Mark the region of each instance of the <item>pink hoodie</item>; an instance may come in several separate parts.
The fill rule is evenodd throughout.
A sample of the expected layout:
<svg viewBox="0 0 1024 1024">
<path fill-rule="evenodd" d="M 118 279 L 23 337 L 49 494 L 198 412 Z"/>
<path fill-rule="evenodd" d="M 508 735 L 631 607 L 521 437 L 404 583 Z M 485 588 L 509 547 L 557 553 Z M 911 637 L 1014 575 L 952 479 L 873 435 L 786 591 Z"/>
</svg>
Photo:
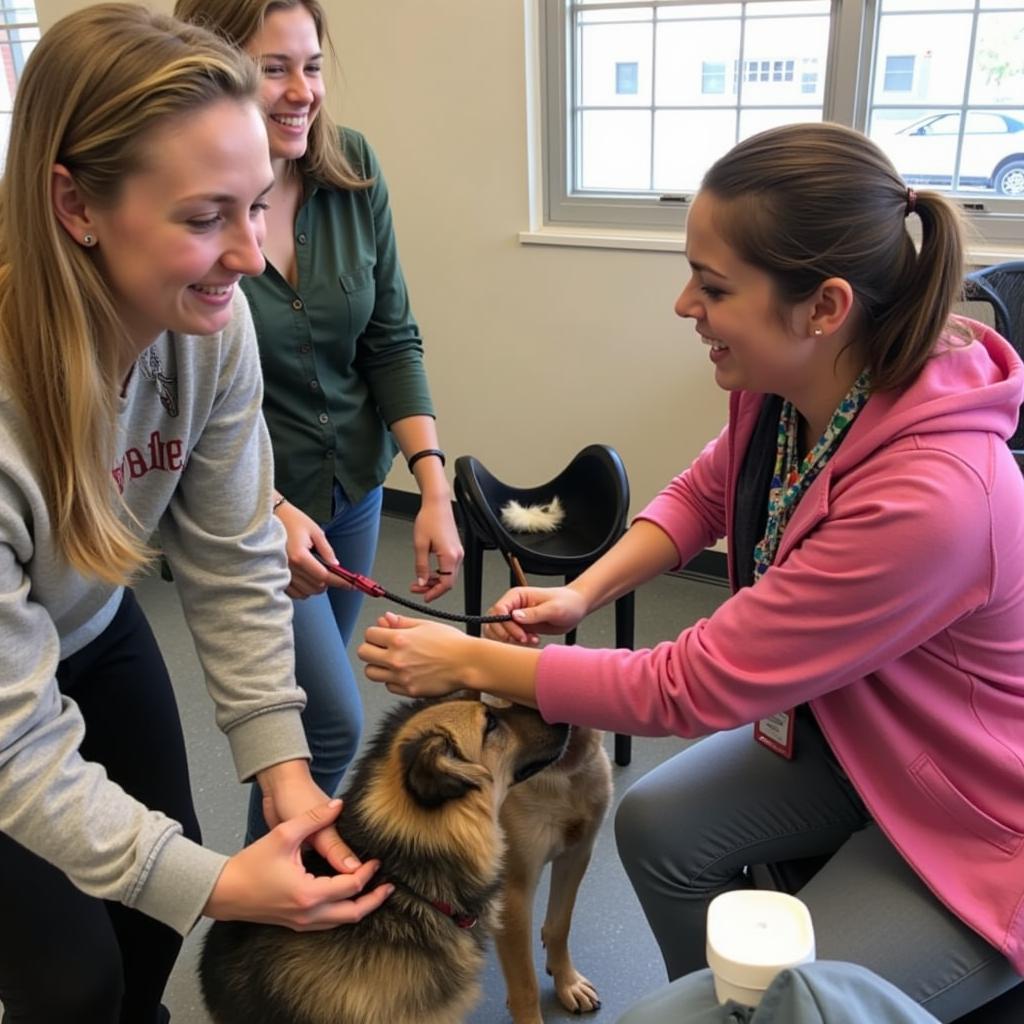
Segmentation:
<svg viewBox="0 0 1024 1024">
<path fill-rule="evenodd" d="M 977 340 L 933 357 L 911 388 L 870 398 L 832 459 L 807 491 L 785 531 L 775 563 L 756 585 L 739 590 L 712 615 L 653 648 L 634 652 L 548 645 L 540 658 L 536 693 L 544 718 L 642 735 L 697 736 L 741 725 L 808 701 L 827 739 L 879 825 L 937 896 L 1024 972 L 1024 479 L 1004 441 L 1012 434 L 1024 392 L 1024 365 L 1008 343 L 985 325 L 967 321 Z M 728 427 L 639 515 L 667 532 L 677 546 L 680 566 L 733 529 L 732 494 L 762 399 L 757 393 L 732 393 Z"/>
</svg>

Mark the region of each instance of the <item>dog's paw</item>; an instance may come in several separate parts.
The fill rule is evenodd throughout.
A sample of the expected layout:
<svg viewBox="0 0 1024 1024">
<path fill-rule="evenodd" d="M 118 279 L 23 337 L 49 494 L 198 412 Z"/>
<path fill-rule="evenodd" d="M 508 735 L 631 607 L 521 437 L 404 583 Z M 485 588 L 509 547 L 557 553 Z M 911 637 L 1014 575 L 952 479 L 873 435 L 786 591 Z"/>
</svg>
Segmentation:
<svg viewBox="0 0 1024 1024">
<path fill-rule="evenodd" d="M 514 1006 L 511 999 L 506 999 L 506 1005 L 512 1018 L 513 1024 L 545 1024 L 540 1010 L 539 1005 L 530 1005 L 525 1008 Z M 535 1003 L 535 999 L 528 1002 Z"/>
<path fill-rule="evenodd" d="M 556 974 L 554 981 L 556 993 L 562 1005 L 569 1011 L 576 1014 L 593 1012 L 601 1008 L 601 1002 L 595 986 L 585 977 L 574 969 L 560 976 Z"/>
</svg>

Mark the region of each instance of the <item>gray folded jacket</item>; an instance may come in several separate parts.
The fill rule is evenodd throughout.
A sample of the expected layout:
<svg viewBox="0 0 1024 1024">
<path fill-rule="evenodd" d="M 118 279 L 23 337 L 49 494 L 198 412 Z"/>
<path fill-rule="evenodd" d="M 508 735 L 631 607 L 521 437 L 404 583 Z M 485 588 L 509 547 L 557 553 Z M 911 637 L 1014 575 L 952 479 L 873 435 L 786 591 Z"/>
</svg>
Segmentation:
<svg viewBox="0 0 1024 1024">
<path fill-rule="evenodd" d="M 705 969 L 685 976 L 656 991 L 636 1004 L 619 1019 L 618 1024 L 861 1024 L 884 1021 L 888 1024 L 938 1024 L 938 1020 L 897 988 L 868 969 L 846 962 L 817 961 L 781 971 L 766 990 L 758 1007 L 753 1009 L 731 1002 L 719 1005 L 714 989 L 712 971 Z"/>
</svg>

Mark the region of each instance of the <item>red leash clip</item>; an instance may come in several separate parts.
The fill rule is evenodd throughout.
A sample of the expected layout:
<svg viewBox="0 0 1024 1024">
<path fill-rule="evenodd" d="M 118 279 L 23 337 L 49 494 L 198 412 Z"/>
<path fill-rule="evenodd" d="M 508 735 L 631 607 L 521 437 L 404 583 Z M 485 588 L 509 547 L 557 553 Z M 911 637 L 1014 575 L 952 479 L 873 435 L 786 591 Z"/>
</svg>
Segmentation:
<svg viewBox="0 0 1024 1024">
<path fill-rule="evenodd" d="M 387 592 L 379 583 L 367 577 L 349 570 L 342 567 L 323 563 L 328 570 L 368 596 L 377 597 L 385 597 Z"/>
</svg>

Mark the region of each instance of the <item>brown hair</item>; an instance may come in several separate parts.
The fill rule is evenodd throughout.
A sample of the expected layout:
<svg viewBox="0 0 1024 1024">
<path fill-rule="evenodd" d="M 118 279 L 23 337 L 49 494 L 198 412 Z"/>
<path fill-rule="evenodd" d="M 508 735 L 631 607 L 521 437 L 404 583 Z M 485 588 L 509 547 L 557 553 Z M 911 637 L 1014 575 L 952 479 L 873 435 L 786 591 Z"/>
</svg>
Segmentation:
<svg viewBox="0 0 1024 1024">
<path fill-rule="evenodd" d="M 241 50 L 262 28 L 267 17 L 276 11 L 304 7 L 313 19 L 318 39 L 336 64 L 335 50 L 328 30 L 325 11 L 319 0 L 178 0 L 173 11 L 176 17 L 202 26 L 216 33 Z M 307 150 L 295 164 L 301 174 L 321 184 L 346 189 L 364 189 L 373 183 L 353 168 L 341 149 L 341 131 L 322 106 L 309 129 Z"/>
<path fill-rule="evenodd" d="M 883 152 L 863 134 L 834 123 L 791 124 L 759 133 L 739 143 L 708 170 L 701 187 L 723 203 L 716 225 L 743 260 L 769 273 L 784 304 L 806 300 L 827 277 L 845 278 L 854 291 L 866 366 L 875 390 L 897 389 L 912 382 L 933 352 L 963 286 L 963 240 L 959 211 L 936 191 L 911 193 Z M 906 218 L 911 205 L 921 222 L 921 244 L 918 252 L 907 229 Z"/>
<path fill-rule="evenodd" d="M 216 36 L 131 3 L 91 5 L 60 20 L 46 32 L 28 60 L 14 103 L 10 149 L 0 193 L 0 357 L 33 436 L 40 476 L 57 541 L 67 560 L 81 573 L 113 583 L 123 583 L 152 553 L 123 520 L 125 509 L 114 488 L 111 470 L 117 403 L 124 363 L 132 350 L 106 281 L 90 254 L 58 223 L 51 194 L 52 168 L 59 163 L 69 171 L 81 196 L 107 209 L 117 202 L 124 179 L 144 165 L 148 135 L 168 119 L 193 112 L 223 98 L 255 103 L 258 79 L 252 66 Z"/>
</svg>

